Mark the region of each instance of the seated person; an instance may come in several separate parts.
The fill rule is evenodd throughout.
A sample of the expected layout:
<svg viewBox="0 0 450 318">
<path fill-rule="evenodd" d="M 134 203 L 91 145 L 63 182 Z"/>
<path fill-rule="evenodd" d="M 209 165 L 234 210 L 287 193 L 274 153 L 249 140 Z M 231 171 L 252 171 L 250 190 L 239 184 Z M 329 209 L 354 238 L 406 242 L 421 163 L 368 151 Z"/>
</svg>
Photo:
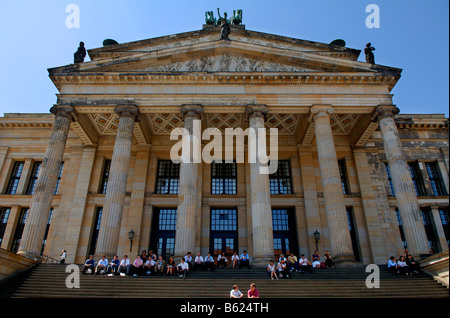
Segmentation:
<svg viewBox="0 0 450 318">
<path fill-rule="evenodd" d="M 280 254 L 280 256 L 278 260 L 278 264 L 279 263 L 283 260 L 285 261 L 283 262 L 287 262 L 287 258 L 283 255 L 285 254 Z"/>
<path fill-rule="evenodd" d="M 120 264 L 120 260 L 119 260 L 117 255 L 115 255 L 113 259 L 110 263 L 107 268 L 107 272 L 109 276 L 118 275 L 119 266 Z"/>
<path fill-rule="evenodd" d="M 86 261 L 83 268 L 82 273 L 83 274 L 87 274 L 94 275 L 95 271 L 94 264 L 95 266 L 95 260 L 93 259 L 93 255 L 90 255 L 88 259 Z"/>
<path fill-rule="evenodd" d="M 299 259 L 299 264 L 300 272 L 303 273 L 308 272 L 312 274 L 311 264 L 307 258 L 306 258 L 304 254 L 302 254 L 300 260 Z"/>
<path fill-rule="evenodd" d="M 156 263 L 155 268 L 155 274 L 162 275 L 163 275 L 164 272 L 165 262 L 162 257 L 161 255 L 160 255 Z"/>
<path fill-rule="evenodd" d="M 277 268 L 280 278 L 289 278 L 289 274 L 290 274 L 289 270 L 288 270 L 286 262 L 283 259 L 278 263 Z"/>
<path fill-rule="evenodd" d="M 288 267 L 290 271 L 298 271 L 298 262 L 297 257 L 293 254 L 295 253 L 291 253 L 289 257 L 288 258 Z"/>
<path fill-rule="evenodd" d="M 225 252 L 223 252 L 219 254 L 217 260 L 218 266 L 223 267 L 227 267 L 227 260 L 228 262 L 226 255 L 225 257 Z"/>
<path fill-rule="evenodd" d="M 239 263 L 239 256 L 238 256 L 236 251 L 235 251 L 232 256 L 231 259 L 231 263 L 233 270 Z"/>
<path fill-rule="evenodd" d="M 204 269 L 206 270 L 211 269 L 209 270 L 214 271 L 214 259 L 209 252 L 206 257 L 205 255 L 204 262 Z"/>
<path fill-rule="evenodd" d="M 98 263 L 96 267 L 95 274 L 95 275 L 100 274 L 105 274 L 107 269 L 108 264 L 108 260 L 106 259 L 104 255 L 103 255 L 101 259 Z"/>
<path fill-rule="evenodd" d="M 246 251 L 245 249 L 241 255 L 240 254 L 239 267 L 242 268 L 243 266 L 247 266 L 247 268 L 250 268 L 250 261 L 249 256 Z"/>
<path fill-rule="evenodd" d="M 201 269 L 203 269 L 204 264 L 203 263 L 203 258 L 200 254 L 200 253 L 199 251 L 194 261 L 194 270 Z"/>
<path fill-rule="evenodd" d="M 144 264 L 144 272 L 148 275 L 154 275 L 155 273 L 155 266 L 156 262 L 150 257 L 149 257 Z"/>
<path fill-rule="evenodd" d="M 189 271 L 189 267 L 187 263 L 186 261 L 185 263 L 185 258 L 182 258 L 181 261 L 181 263 L 177 265 L 177 270 L 179 277 L 185 279 Z"/>
<path fill-rule="evenodd" d="M 143 250 L 140 256 L 141 256 L 141 258 L 144 264 L 145 264 L 145 263 L 147 260 L 149 256 L 147 254 L 146 250 Z"/>
<path fill-rule="evenodd" d="M 400 274 L 403 274 L 407 276 L 413 274 L 410 271 L 409 267 L 406 262 L 404 256 L 401 256 L 399 261 L 397 263 L 399 271 L 400 269 Z"/>
<path fill-rule="evenodd" d="M 130 267 L 131 266 L 130 261 L 127 256 L 128 255 L 124 255 L 123 259 L 120 262 L 119 268 L 119 272 L 120 276 L 122 276 L 129 275 Z"/>
<path fill-rule="evenodd" d="M 273 281 L 274 277 L 277 279 L 278 279 L 278 277 L 276 273 L 276 269 L 274 263 L 274 262 L 272 259 L 268 265 L 267 270 L 267 271 Z"/>
<path fill-rule="evenodd" d="M 399 271 L 398 267 L 397 262 L 394 256 L 391 256 L 388 261 L 388 270 L 395 274 L 399 274 Z"/>
<path fill-rule="evenodd" d="M 143 272 L 143 262 L 139 254 L 137 256 L 132 265 L 130 269 L 130 275 L 137 276 L 141 275 Z"/>
<path fill-rule="evenodd" d="M 418 275 L 420 270 L 419 266 L 412 256 L 410 253 L 406 259 L 406 263 L 409 267 L 410 270 L 413 274 Z"/>
<path fill-rule="evenodd" d="M 171 256 L 168 261 L 166 266 L 167 270 L 166 274 L 167 276 L 171 276 L 171 275 L 175 274 L 175 262 L 172 256 Z"/>
<path fill-rule="evenodd" d="M 312 267 L 314 268 L 318 268 L 316 269 L 320 268 L 320 255 L 319 255 L 317 250 L 315 250 L 313 255 L 312 256 Z"/>
<path fill-rule="evenodd" d="M 193 262 L 192 253 L 190 252 L 188 252 L 186 256 L 183 258 L 185 258 L 185 262 L 188 264 L 189 268 L 192 268 L 192 260 Z"/>
<path fill-rule="evenodd" d="M 234 285 L 232 290 L 230 292 L 230 298 L 243 298 L 244 295 L 240 292 L 238 285 Z"/>
<path fill-rule="evenodd" d="M 158 255 L 154 254 L 153 250 L 150 250 L 148 255 L 147 258 L 152 259 L 156 262 L 157 260 L 157 256 Z"/>
<path fill-rule="evenodd" d="M 324 255 L 325 257 L 325 263 L 326 267 L 332 267 L 333 265 L 333 260 L 331 255 L 328 250 L 327 250 Z"/>
</svg>

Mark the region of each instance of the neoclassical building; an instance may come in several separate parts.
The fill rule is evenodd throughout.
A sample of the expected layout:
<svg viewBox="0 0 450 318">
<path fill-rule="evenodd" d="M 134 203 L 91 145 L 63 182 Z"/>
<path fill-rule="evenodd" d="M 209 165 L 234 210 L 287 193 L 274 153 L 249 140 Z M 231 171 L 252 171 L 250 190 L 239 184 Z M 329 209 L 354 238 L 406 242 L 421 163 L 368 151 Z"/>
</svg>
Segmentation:
<svg viewBox="0 0 450 318">
<path fill-rule="evenodd" d="M 188 253 L 249 252 L 255 264 L 263 263 L 281 253 L 310 254 L 317 248 L 322 255 L 328 249 L 338 263 L 384 264 L 390 255 L 401 255 L 405 246 L 415 256 L 448 249 L 449 239 L 448 210 L 449 170 L 448 118 L 439 114 L 408 115 L 408 105 L 395 105 L 391 92 L 401 75 L 401 69 L 357 61 L 362 51 L 339 45 L 319 43 L 247 30 L 242 25 L 232 26 L 228 41 L 220 38 L 220 27 L 208 27 L 195 31 L 121 44 L 112 44 L 89 50 L 89 61 L 49 69 L 49 76 L 58 90 L 56 103 L 39 114 L 6 113 L 0 120 L 0 247 L 35 258 L 42 254 L 57 258 L 63 248 L 67 250 L 69 262 L 81 263 L 90 255 L 128 255 L 132 258 L 143 250 L 153 250 L 159 255 L 180 257 Z M 170 138 L 171 132 L 178 127 L 192 130 L 194 120 L 201 120 L 201 129 L 214 127 L 225 133 L 225 128 L 278 128 L 278 170 L 270 175 L 259 173 L 262 162 L 173 162 L 169 154 L 176 141 Z M 203 149 L 209 140 L 202 140 Z"/>
</svg>

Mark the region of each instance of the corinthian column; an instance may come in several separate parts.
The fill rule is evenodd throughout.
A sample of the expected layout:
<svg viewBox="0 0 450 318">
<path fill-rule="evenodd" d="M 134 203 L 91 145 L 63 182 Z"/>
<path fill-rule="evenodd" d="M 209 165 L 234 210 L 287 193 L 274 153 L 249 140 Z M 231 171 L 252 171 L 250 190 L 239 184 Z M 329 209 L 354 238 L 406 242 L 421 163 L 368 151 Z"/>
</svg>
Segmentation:
<svg viewBox="0 0 450 318">
<path fill-rule="evenodd" d="M 131 151 L 134 124 L 139 115 L 137 106 L 117 106 L 114 111 L 119 115 L 119 121 L 118 130 L 115 141 L 108 182 L 106 191 L 102 217 L 96 249 L 96 256 L 104 255 L 108 258 L 113 257 L 117 252 L 123 208 L 124 203 Z"/>
<path fill-rule="evenodd" d="M 49 111 L 55 115 L 55 122 L 49 140 L 45 156 L 43 160 L 30 207 L 29 216 L 26 223 L 19 248 L 18 254 L 33 258 L 39 258 L 42 246 L 46 227 L 54 195 L 58 174 L 63 156 L 70 125 L 73 117 L 73 108 L 70 106 L 53 106 Z"/>
<path fill-rule="evenodd" d="M 394 116 L 399 113 L 399 109 L 392 105 L 383 106 L 379 105 L 376 110 L 372 120 L 378 120 L 383 140 L 386 156 L 388 162 L 398 208 L 402 219 L 403 228 L 408 247 L 408 251 L 415 256 L 429 253 L 428 241 L 420 212 L 419 206 L 411 176 L 403 151 L 397 128 L 394 120 Z"/>
<path fill-rule="evenodd" d="M 354 257 L 348 222 L 348 218 L 343 195 L 338 163 L 336 153 L 330 122 L 330 116 L 334 111 L 333 107 L 329 106 L 313 106 L 311 112 L 314 123 L 316 141 L 325 206 L 331 247 L 334 259 L 336 263 L 343 262 L 354 261 Z"/>
<path fill-rule="evenodd" d="M 194 120 L 200 120 L 204 109 L 199 105 L 182 105 L 180 111 L 184 120 L 184 127 L 191 136 L 183 136 L 183 138 L 189 138 L 187 143 L 183 143 L 183 148 L 189 145 L 191 157 L 189 161 L 184 160 L 180 164 L 179 189 L 178 200 L 177 219 L 175 241 L 175 257 L 180 258 L 185 256 L 189 252 L 195 253 L 196 230 L 196 226 L 195 222 L 198 210 L 197 205 L 198 192 L 202 190 L 197 187 L 199 164 L 194 161 L 194 152 L 198 150 L 194 146 Z M 182 149 L 183 153 L 187 150 Z M 185 160 L 187 158 L 182 155 Z"/>
<path fill-rule="evenodd" d="M 258 157 L 255 162 L 250 164 L 250 180 L 251 202 L 252 220 L 253 242 L 253 262 L 257 265 L 266 265 L 273 257 L 274 253 L 273 238 L 272 215 L 270 197 L 269 174 L 261 174 L 261 168 L 268 165 L 259 162 Z M 269 110 L 266 106 L 258 105 L 249 105 L 246 109 L 249 121 L 249 129 L 254 129 L 258 141 L 258 128 L 265 128 L 264 121 Z M 257 147 L 255 152 L 259 153 Z M 258 147 L 258 142 L 255 141 Z"/>
</svg>

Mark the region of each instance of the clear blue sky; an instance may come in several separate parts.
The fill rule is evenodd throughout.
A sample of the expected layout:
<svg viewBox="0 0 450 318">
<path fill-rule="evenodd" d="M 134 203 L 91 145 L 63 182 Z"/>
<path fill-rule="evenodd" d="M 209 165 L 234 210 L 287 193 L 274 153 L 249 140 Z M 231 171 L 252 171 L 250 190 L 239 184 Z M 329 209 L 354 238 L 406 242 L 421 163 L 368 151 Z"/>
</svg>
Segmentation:
<svg viewBox="0 0 450 318">
<path fill-rule="evenodd" d="M 362 50 L 369 40 L 376 48 L 375 55 L 376 63 L 403 69 L 402 77 L 393 91 L 395 103 L 403 113 L 444 113 L 448 118 L 449 108 L 449 0 L 443 0 L 323 0 L 319 1 L 285 0 L 229 0 L 225 1 L 207 0 L 192 1 L 170 0 L 88 0 L 0 0 L 0 115 L 13 112 L 28 113 L 48 112 L 56 100 L 57 91 L 48 76 L 47 68 L 70 64 L 80 41 L 84 41 L 88 49 L 101 47 L 104 39 L 111 38 L 121 43 L 201 29 L 204 19 L 204 12 L 219 8 L 230 15 L 234 9 L 243 9 L 243 19 L 247 29 L 325 43 L 338 38 L 344 39 L 348 47 Z M 370 14 L 365 12 L 366 6 L 372 3 L 379 5 L 381 24 L 379 29 L 368 29 L 365 24 L 366 17 Z M 80 29 L 70 29 L 66 27 L 66 7 L 70 4 L 76 4 L 80 9 Z M 359 60 L 365 61 L 362 53 Z"/>
</svg>

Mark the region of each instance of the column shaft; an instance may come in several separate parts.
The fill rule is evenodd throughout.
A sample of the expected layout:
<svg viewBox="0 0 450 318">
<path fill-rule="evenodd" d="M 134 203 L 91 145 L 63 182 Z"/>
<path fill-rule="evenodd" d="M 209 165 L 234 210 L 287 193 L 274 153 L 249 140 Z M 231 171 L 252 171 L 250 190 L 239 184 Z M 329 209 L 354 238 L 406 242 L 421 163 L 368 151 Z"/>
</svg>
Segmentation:
<svg viewBox="0 0 450 318">
<path fill-rule="evenodd" d="M 192 252 L 195 256 L 196 251 L 194 251 L 196 238 L 196 220 L 198 213 L 198 191 L 202 191 L 197 186 L 198 182 L 199 164 L 194 162 L 194 152 L 198 150 L 193 147 L 194 140 L 193 138 L 194 132 L 194 121 L 199 120 L 203 110 L 200 105 L 183 105 L 180 110 L 184 118 L 184 128 L 190 133 L 188 144 L 190 148 L 191 159 L 180 163 L 179 190 L 178 198 L 177 219 L 175 242 L 175 257 L 178 258 L 184 257 L 188 252 Z M 189 136 L 183 136 L 184 139 Z M 187 149 L 182 149 L 183 152 Z"/>
<path fill-rule="evenodd" d="M 105 255 L 108 259 L 112 257 L 117 253 L 123 209 L 131 152 L 134 123 L 138 114 L 137 106 L 117 106 L 115 111 L 120 117 L 117 135 L 115 141 L 108 182 L 105 198 L 101 223 L 96 250 L 96 256 Z"/>
<path fill-rule="evenodd" d="M 398 108 L 394 106 L 379 106 L 375 115 L 379 122 L 383 140 L 386 156 L 389 166 L 396 198 L 398 208 L 402 219 L 403 227 L 408 247 L 409 252 L 415 256 L 422 254 L 427 254 L 429 251 L 428 242 L 422 219 L 418 202 L 408 166 L 406 161 L 396 125 L 393 116 L 399 112 Z"/>
<path fill-rule="evenodd" d="M 311 111 L 313 115 L 317 148 L 325 205 L 330 242 L 332 253 L 336 262 L 345 262 L 354 260 L 352 244 L 349 230 L 347 213 L 345 205 L 335 147 L 330 122 L 330 115 L 333 111 L 332 106 L 313 106 Z"/>
<path fill-rule="evenodd" d="M 270 193 L 269 174 L 261 174 L 261 168 L 267 166 L 267 164 L 260 163 L 257 155 L 256 157 L 256 163 L 250 163 L 250 182 L 251 200 L 253 243 L 253 263 L 257 265 L 265 265 L 272 259 L 274 254 L 272 217 Z M 256 151 L 258 154 L 258 141 L 259 137 L 258 128 L 264 128 L 265 115 L 269 112 L 267 106 L 247 106 L 246 110 L 249 120 L 249 128 L 254 129 L 256 137 Z"/>
<path fill-rule="evenodd" d="M 55 121 L 44 159 L 41 166 L 39 175 L 31 202 L 29 216 L 26 223 L 22 237 L 18 253 L 19 254 L 35 258 L 39 257 L 43 242 L 46 227 L 54 195 L 58 174 L 63 156 L 72 116 L 73 108 L 69 106 L 54 106 L 49 110 L 56 116 Z"/>
</svg>

